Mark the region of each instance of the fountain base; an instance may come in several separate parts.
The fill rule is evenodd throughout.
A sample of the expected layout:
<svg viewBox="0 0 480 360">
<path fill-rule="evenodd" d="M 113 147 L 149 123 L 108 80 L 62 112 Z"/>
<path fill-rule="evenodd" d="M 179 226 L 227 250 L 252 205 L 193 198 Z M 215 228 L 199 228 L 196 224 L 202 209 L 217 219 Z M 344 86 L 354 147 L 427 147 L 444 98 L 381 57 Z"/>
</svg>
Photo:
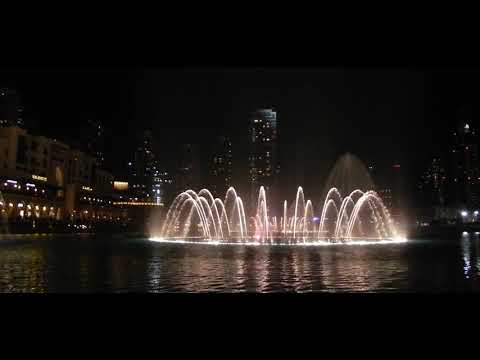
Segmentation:
<svg viewBox="0 0 480 360">
<path fill-rule="evenodd" d="M 380 245 L 404 243 L 408 242 L 407 238 L 402 237 L 386 238 L 337 239 L 333 240 L 325 239 L 321 240 L 305 239 L 300 239 L 290 240 L 283 238 L 275 238 L 263 240 L 259 240 L 254 238 L 248 239 L 229 239 L 223 240 L 207 239 L 199 237 L 179 238 L 171 237 L 167 238 L 159 237 L 150 237 L 149 240 L 153 242 L 163 243 L 178 244 L 214 245 L 225 245 L 248 246 L 336 246 L 367 245 Z"/>
</svg>

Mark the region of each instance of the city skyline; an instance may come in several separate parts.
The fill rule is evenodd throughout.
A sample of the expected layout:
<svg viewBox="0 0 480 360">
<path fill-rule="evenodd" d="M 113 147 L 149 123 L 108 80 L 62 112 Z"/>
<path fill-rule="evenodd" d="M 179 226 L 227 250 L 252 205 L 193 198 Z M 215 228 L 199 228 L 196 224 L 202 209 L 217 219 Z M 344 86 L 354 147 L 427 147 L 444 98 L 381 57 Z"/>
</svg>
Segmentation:
<svg viewBox="0 0 480 360">
<path fill-rule="evenodd" d="M 325 180 L 338 157 L 347 151 L 356 154 L 367 164 L 386 168 L 394 164 L 401 164 L 410 189 L 413 189 L 429 158 L 444 151 L 437 143 L 452 142 L 448 136 L 458 109 L 475 97 L 474 80 L 478 72 L 469 73 L 470 80 L 463 71 L 452 69 L 419 71 L 410 69 L 237 69 L 121 69 L 104 71 L 89 68 L 82 70 L 18 70 L 0 72 L 0 85 L 15 86 L 21 96 L 26 124 L 32 131 L 43 132 L 53 137 L 60 136 L 74 146 L 79 129 L 87 122 L 102 124 L 102 136 L 116 141 L 105 144 L 105 165 L 115 173 L 123 173 L 126 159 L 132 151 L 131 136 L 149 129 L 159 144 L 158 159 L 164 167 L 175 173 L 180 144 L 192 144 L 196 147 L 201 167 L 208 167 L 209 145 L 217 136 L 227 136 L 231 139 L 233 155 L 236 159 L 232 171 L 237 186 L 246 187 L 248 167 L 248 129 L 245 124 L 251 113 L 260 108 L 274 107 L 282 120 L 280 124 L 281 142 L 279 158 L 284 167 L 281 176 L 284 188 L 299 185 L 311 187 Z M 451 89 L 453 84 L 461 85 L 458 94 Z M 472 126 L 476 127 L 476 117 L 472 116 Z M 375 147 L 383 148 L 381 152 L 371 150 Z"/>
<path fill-rule="evenodd" d="M 406 291 L 478 291 L 480 287 L 479 247 L 480 241 L 480 110 L 476 102 L 478 73 L 443 69 L 347 69 L 183 68 L 86 69 L 0 70 L 0 239 L 6 240 L 0 253 L 5 270 L 0 277 L 0 291 L 184 292 L 357 291 L 361 292 Z"/>
</svg>

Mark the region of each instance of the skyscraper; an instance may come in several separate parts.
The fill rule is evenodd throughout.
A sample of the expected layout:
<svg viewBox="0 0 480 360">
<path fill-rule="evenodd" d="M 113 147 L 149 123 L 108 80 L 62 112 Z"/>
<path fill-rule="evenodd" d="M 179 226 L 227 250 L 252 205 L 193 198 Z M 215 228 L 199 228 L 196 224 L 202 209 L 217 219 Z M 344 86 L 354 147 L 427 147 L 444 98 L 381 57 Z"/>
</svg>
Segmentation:
<svg viewBox="0 0 480 360">
<path fill-rule="evenodd" d="M 214 196 L 219 197 L 223 196 L 232 184 L 232 145 L 230 139 L 224 136 L 219 136 L 214 146 L 211 167 L 211 186 Z"/>
<path fill-rule="evenodd" d="M 280 170 L 277 153 L 278 149 L 278 133 L 277 112 L 272 109 L 259 109 L 252 114 L 249 125 L 249 143 L 250 147 L 249 166 L 249 170 L 251 190 L 251 201 L 250 205 L 254 204 L 260 186 L 264 186 L 266 191 L 270 193 L 270 197 L 275 197 L 274 187 L 276 186 L 277 176 Z"/>
<path fill-rule="evenodd" d="M 190 189 L 197 189 L 203 185 L 202 176 L 200 166 L 200 157 L 198 144 L 181 144 L 179 151 L 179 155 L 178 159 L 177 168 L 176 180 L 175 180 L 177 192 L 181 192 Z"/>
<path fill-rule="evenodd" d="M 20 103 L 20 97 L 15 89 L 7 88 L 0 88 L 0 126 L 15 126 L 24 127 L 23 108 Z"/>
<path fill-rule="evenodd" d="M 429 164 L 428 167 L 422 175 L 418 187 L 420 191 L 420 194 L 423 205 L 430 207 L 444 206 L 446 201 L 446 173 L 445 166 L 440 157 L 434 157 Z"/>
<path fill-rule="evenodd" d="M 441 157 L 437 156 L 430 159 L 426 169 L 423 173 L 417 186 L 418 195 L 415 200 L 417 215 L 417 220 L 420 219 L 427 221 L 438 221 L 445 222 L 457 218 L 458 211 L 451 207 L 453 200 L 448 190 L 449 176 L 447 176 L 447 170 L 446 165 Z"/>
<path fill-rule="evenodd" d="M 147 130 L 140 134 L 137 147 L 132 161 L 127 164 L 130 169 L 130 179 L 129 186 L 137 199 L 140 199 L 158 204 L 170 201 L 173 193 L 173 180 L 171 174 L 159 162 L 157 145 L 151 132 Z"/>
<path fill-rule="evenodd" d="M 452 163 L 453 181 L 453 186 L 454 202 L 457 207 L 464 207 L 468 209 L 478 209 L 480 206 L 480 175 L 479 166 L 478 139 L 475 131 L 472 125 L 472 120 L 467 113 L 461 112 L 459 118 L 456 130 L 453 135 Z"/>
<path fill-rule="evenodd" d="M 154 153 L 153 138 L 151 131 L 145 131 L 139 135 L 137 147 L 134 153 L 133 160 L 128 163 L 129 170 L 131 178 L 131 188 L 138 198 L 144 199 L 151 198 L 150 194 L 153 190 L 157 191 L 154 188 L 154 176 L 158 174 L 158 166 L 156 157 Z"/>
<path fill-rule="evenodd" d="M 102 167 L 104 164 L 105 159 L 104 156 L 104 150 L 105 142 L 104 127 L 101 122 L 90 119 L 85 123 L 84 128 L 83 141 L 85 141 L 84 146 L 86 151 L 90 154 L 96 158 L 96 162 L 97 166 Z"/>
</svg>

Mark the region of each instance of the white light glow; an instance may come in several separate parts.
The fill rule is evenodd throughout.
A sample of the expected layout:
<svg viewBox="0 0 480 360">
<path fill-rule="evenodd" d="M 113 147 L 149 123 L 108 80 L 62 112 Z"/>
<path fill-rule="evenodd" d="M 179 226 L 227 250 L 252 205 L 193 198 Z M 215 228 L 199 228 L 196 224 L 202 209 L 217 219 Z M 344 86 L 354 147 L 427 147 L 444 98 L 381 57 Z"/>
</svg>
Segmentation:
<svg viewBox="0 0 480 360">
<path fill-rule="evenodd" d="M 222 244 L 247 244 L 253 241 L 257 244 L 285 245 L 336 245 L 341 244 L 356 245 L 401 242 L 407 241 L 404 237 L 399 236 L 389 211 L 378 194 L 372 190 L 366 192 L 356 189 L 344 198 L 336 188 L 331 188 L 328 192 L 322 207 L 318 208 L 316 216 L 312 202 L 305 198 L 302 186 L 298 187 L 295 204 L 290 206 L 290 214 L 285 200 L 283 218 L 270 215 L 266 193 L 268 188 L 260 186 L 256 209 L 251 216 L 246 216 L 242 201 L 232 186 L 227 190 L 224 201 L 214 197 L 208 189 L 202 189 L 198 193 L 193 190 L 187 190 L 177 195 L 168 212 L 158 236 L 169 241 L 187 241 L 190 230 L 203 237 L 194 242 L 212 243 L 213 240 Z M 371 209 L 374 218 L 369 222 L 375 225 L 370 228 L 368 233 L 358 228 L 365 215 L 364 209 Z M 192 222 L 194 215 L 200 222 Z"/>
<path fill-rule="evenodd" d="M 407 238 L 401 237 L 397 237 L 392 239 L 372 240 L 360 240 L 349 242 L 344 242 L 334 243 L 326 241 L 319 241 L 304 243 L 301 242 L 297 243 L 276 243 L 252 241 L 243 241 L 235 242 L 212 240 L 202 241 L 198 241 L 174 238 L 170 239 L 166 239 L 162 237 L 150 237 L 149 241 L 162 243 L 177 244 L 211 245 L 221 245 L 252 246 L 298 246 L 302 247 L 317 246 L 342 246 L 349 245 L 347 246 L 381 245 L 405 243 L 408 242 Z"/>
</svg>

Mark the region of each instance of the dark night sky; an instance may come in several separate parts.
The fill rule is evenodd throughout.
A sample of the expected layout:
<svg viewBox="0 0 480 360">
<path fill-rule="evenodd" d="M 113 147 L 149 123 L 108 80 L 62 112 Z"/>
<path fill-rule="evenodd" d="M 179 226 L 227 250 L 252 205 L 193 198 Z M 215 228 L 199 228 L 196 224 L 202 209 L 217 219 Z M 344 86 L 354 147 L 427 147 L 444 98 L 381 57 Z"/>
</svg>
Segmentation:
<svg viewBox="0 0 480 360">
<path fill-rule="evenodd" d="M 210 68 L 92 69 L 23 69 L 0 69 L 0 85 L 16 87 L 21 93 L 27 119 L 36 124 L 38 131 L 54 136 L 75 139 L 79 123 L 90 117 L 103 121 L 110 142 L 106 157 L 114 170 L 119 169 L 133 149 L 132 134 L 145 128 L 151 128 L 162 145 L 162 157 L 166 162 L 174 156 L 174 144 L 185 142 L 208 144 L 214 135 L 226 132 L 232 134 L 237 177 L 246 182 L 247 174 L 244 169 L 248 154 L 242 154 L 246 139 L 248 114 L 258 106 L 272 106 L 277 109 L 280 126 L 279 132 L 284 159 L 283 170 L 292 186 L 301 181 L 306 187 L 314 187 L 321 183 L 340 154 L 348 151 L 357 155 L 367 164 L 373 163 L 380 167 L 400 162 L 411 178 L 421 170 L 429 156 L 444 150 L 453 126 L 455 113 L 460 104 L 469 103 L 475 106 L 479 95 L 478 85 L 479 75 L 478 70 L 435 69 L 355 68 L 339 69 L 248 68 L 240 69 L 231 68 L 217 69 Z"/>
</svg>

